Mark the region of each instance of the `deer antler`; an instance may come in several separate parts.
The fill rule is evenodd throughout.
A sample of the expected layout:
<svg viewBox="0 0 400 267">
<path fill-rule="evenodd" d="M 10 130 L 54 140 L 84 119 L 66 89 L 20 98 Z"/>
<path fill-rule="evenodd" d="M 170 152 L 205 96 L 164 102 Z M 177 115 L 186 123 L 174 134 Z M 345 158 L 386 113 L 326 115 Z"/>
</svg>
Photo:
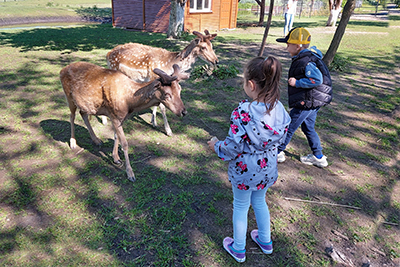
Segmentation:
<svg viewBox="0 0 400 267">
<path fill-rule="evenodd" d="M 204 41 L 209 40 L 210 41 L 214 39 L 217 35 L 218 34 L 210 34 L 208 30 L 206 28 L 204 31 L 205 35 L 204 35 L 201 33 L 197 31 L 193 31 L 193 34 L 200 38 L 202 40 L 200 41 Z"/>
<path fill-rule="evenodd" d="M 160 76 L 161 80 L 163 84 L 170 84 L 174 81 L 178 79 L 178 77 L 174 75 L 172 76 L 169 75 L 160 69 L 156 68 L 152 71 L 159 76 Z M 178 72 L 179 70 L 179 66 L 175 64 L 174 65 L 178 66 Z M 174 69 L 175 71 L 175 66 Z M 174 73 L 175 75 L 175 72 Z"/>
<path fill-rule="evenodd" d="M 193 31 L 193 34 L 200 38 L 202 40 L 200 41 L 205 41 L 205 37 L 207 37 L 201 33 L 197 31 Z"/>
</svg>

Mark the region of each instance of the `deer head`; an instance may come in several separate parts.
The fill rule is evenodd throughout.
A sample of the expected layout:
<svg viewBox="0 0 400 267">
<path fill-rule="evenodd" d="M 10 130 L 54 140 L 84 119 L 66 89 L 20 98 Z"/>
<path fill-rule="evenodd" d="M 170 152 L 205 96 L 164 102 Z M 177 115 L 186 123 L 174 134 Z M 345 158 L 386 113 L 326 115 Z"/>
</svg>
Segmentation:
<svg viewBox="0 0 400 267">
<path fill-rule="evenodd" d="M 187 112 L 183 103 L 180 96 L 181 90 L 181 86 L 179 85 L 179 81 L 184 80 L 189 78 L 189 75 L 180 72 L 180 67 L 176 64 L 173 65 L 174 73 L 170 76 L 160 69 L 154 69 L 153 72 L 159 76 L 159 83 L 156 88 L 161 92 L 160 101 L 177 116 L 183 116 L 187 114 Z"/>
<path fill-rule="evenodd" d="M 215 65 L 218 63 L 218 59 L 213 49 L 213 47 L 211 41 L 212 40 L 218 35 L 216 34 L 210 34 L 208 30 L 205 30 L 205 35 L 197 31 L 193 31 L 193 34 L 197 36 L 199 38 L 194 39 L 182 53 L 181 56 L 183 59 L 190 55 L 192 53 L 194 53 L 196 57 L 197 56 L 201 57 L 202 59 L 211 63 Z"/>
</svg>

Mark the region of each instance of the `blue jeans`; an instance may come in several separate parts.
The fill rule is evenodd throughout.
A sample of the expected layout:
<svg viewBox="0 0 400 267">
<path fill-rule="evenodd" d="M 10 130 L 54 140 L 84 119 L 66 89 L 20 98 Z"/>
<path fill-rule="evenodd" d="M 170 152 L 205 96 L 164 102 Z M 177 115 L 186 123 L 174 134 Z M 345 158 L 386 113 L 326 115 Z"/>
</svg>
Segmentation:
<svg viewBox="0 0 400 267">
<path fill-rule="evenodd" d="M 315 124 L 319 108 L 309 110 L 305 110 L 294 108 L 289 113 L 291 118 L 291 122 L 289 126 L 285 142 L 278 147 L 278 152 L 285 150 L 291 139 L 293 135 L 301 124 L 301 129 L 306 136 L 309 145 L 312 151 L 315 156 L 323 156 L 322 148 L 319 136 L 315 130 Z"/>
<path fill-rule="evenodd" d="M 268 207 L 265 198 L 267 188 L 260 190 L 255 191 L 245 190 L 241 190 L 233 186 L 232 188 L 234 197 L 233 204 L 233 237 L 234 241 L 233 248 L 238 251 L 245 250 L 248 218 L 248 211 L 251 203 L 253 208 L 255 215 L 259 233 L 259 237 L 260 241 L 266 243 L 270 242 L 271 237 L 270 228 L 270 215 Z"/>
<path fill-rule="evenodd" d="M 285 37 L 292 28 L 294 19 L 294 14 L 290 14 L 286 13 L 284 15 L 285 20 L 284 31 L 284 35 Z"/>
</svg>

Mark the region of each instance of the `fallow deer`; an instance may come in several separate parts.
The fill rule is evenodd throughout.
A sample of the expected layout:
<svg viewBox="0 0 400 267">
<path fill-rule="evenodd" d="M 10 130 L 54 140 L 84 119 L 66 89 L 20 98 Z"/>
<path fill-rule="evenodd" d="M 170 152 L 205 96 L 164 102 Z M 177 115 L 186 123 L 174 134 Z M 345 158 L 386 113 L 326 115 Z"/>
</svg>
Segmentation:
<svg viewBox="0 0 400 267">
<path fill-rule="evenodd" d="M 178 81 L 189 78 L 187 74 L 180 73 L 180 69 L 178 65 L 173 66 L 174 71 L 172 76 L 168 75 L 163 71 L 159 69 L 154 69 L 154 73 L 158 75 L 158 78 L 152 81 L 144 83 L 137 83 L 121 72 L 104 68 L 90 63 L 82 62 L 76 62 L 67 66 L 60 71 L 60 78 L 67 100 L 71 114 L 70 115 L 71 132 L 70 145 L 71 149 L 76 149 L 75 128 L 74 122 L 76 109 L 78 108 L 93 141 L 97 145 L 101 144 L 101 140 L 96 136 L 90 124 L 88 117 L 90 115 L 100 115 L 107 116 L 111 120 L 114 130 L 114 145 L 112 154 L 114 162 L 121 165 L 121 160 L 118 154 L 118 146 L 120 141 L 125 158 L 126 171 L 129 180 L 134 181 L 135 177 L 129 161 L 128 150 L 128 144 L 122 128 L 122 124 L 132 112 L 137 112 L 150 107 L 162 103 L 175 114 L 178 116 L 184 116 L 187 112 L 180 96 L 181 88 Z"/>
<path fill-rule="evenodd" d="M 106 54 L 107 64 L 110 69 L 118 70 L 124 73 L 132 79 L 138 82 L 148 81 L 154 78 L 154 74 L 151 70 L 157 67 L 170 75 L 173 71 L 172 65 L 178 64 L 183 72 L 189 70 L 198 57 L 202 58 L 207 61 L 215 65 L 218 61 L 211 42 L 218 34 L 210 34 L 208 30 L 205 30 L 205 35 L 193 30 L 193 34 L 198 37 L 194 39 L 180 52 L 171 52 L 162 48 L 153 47 L 136 43 L 129 43 L 117 46 Z M 173 135 L 168 122 L 165 112 L 165 108 L 161 102 L 160 109 L 163 117 L 165 129 L 168 136 Z M 154 127 L 157 127 L 156 116 L 157 107 L 154 107 L 151 121 Z"/>
</svg>

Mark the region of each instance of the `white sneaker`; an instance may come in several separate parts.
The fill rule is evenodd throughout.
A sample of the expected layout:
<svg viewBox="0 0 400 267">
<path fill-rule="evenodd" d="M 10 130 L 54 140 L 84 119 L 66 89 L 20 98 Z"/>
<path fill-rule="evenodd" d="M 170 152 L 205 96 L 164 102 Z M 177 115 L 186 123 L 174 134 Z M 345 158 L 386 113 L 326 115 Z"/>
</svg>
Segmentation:
<svg viewBox="0 0 400 267">
<path fill-rule="evenodd" d="M 309 155 L 300 157 L 300 161 L 304 164 L 309 165 L 314 165 L 321 168 L 329 166 L 328 165 L 328 164 L 326 156 L 324 156 L 320 159 L 316 158 L 313 154 L 309 154 Z"/>
<path fill-rule="evenodd" d="M 286 159 L 284 151 L 280 151 L 282 152 L 278 153 L 277 160 L 278 163 L 281 163 L 285 161 Z"/>
</svg>

